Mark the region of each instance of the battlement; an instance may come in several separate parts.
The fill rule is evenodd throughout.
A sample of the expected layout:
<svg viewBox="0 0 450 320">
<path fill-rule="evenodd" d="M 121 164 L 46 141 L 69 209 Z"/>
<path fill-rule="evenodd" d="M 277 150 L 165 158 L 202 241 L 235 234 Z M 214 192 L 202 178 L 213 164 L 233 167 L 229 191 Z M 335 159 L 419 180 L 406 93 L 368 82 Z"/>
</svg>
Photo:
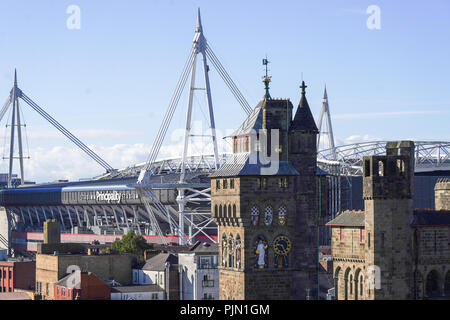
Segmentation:
<svg viewBox="0 0 450 320">
<path fill-rule="evenodd" d="M 414 143 L 411 141 L 401 141 L 399 142 L 388 142 L 386 145 L 386 156 L 367 156 L 363 158 L 363 197 L 366 199 L 380 198 L 389 199 L 397 199 L 412 198 L 414 187 Z"/>
</svg>

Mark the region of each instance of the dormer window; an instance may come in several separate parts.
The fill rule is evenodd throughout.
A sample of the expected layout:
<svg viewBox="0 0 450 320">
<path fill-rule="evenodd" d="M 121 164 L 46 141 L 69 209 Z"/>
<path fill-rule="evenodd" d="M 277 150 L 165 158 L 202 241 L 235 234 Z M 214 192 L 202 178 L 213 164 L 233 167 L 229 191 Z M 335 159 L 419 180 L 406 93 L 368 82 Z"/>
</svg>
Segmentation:
<svg viewBox="0 0 450 320">
<path fill-rule="evenodd" d="M 218 178 L 216 181 L 216 189 L 219 190 L 220 188 L 220 181 Z"/>
</svg>

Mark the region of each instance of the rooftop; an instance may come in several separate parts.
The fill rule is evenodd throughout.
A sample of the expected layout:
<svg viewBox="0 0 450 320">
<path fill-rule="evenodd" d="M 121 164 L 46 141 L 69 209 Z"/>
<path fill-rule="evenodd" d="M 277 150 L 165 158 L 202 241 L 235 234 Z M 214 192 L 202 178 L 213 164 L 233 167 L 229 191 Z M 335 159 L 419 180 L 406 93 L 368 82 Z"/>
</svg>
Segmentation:
<svg viewBox="0 0 450 320">
<path fill-rule="evenodd" d="M 154 292 L 156 291 L 161 292 L 165 290 L 158 285 L 154 284 L 149 284 L 151 285 L 146 285 L 126 286 L 119 286 L 111 287 L 111 293 L 126 293 L 145 292 Z"/>
<path fill-rule="evenodd" d="M 155 271 L 164 271 L 166 267 L 166 262 L 168 262 L 172 265 L 178 264 L 178 257 L 175 255 L 171 253 L 167 253 L 163 252 L 165 253 L 160 253 L 147 260 L 142 268 L 142 270 Z"/>
<path fill-rule="evenodd" d="M 354 211 L 356 210 L 351 211 L 347 210 L 348 211 L 344 211 L 337 216 L 332 220 L 325 225 L 328 226 L 347 226 L 364 227 L 365 225 L 365 212 L 363 211 Z"/>
</svg>

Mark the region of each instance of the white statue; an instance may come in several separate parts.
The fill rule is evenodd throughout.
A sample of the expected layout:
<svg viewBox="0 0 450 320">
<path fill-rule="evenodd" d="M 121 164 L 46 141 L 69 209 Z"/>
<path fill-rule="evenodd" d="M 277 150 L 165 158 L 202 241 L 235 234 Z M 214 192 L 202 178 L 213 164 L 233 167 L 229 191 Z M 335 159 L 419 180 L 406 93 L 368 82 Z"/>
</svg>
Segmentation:
<svg viewBox="0 0 450 320">
<path fill-rule="evenodd" d="M 263 242 L 262 240 L 259 240 L 256 251 L 257 255 L 258 253 L 258 258 L 257 262 L 258 268 L 264 268 L 265 264 L 265 251 L 267 248 L 267 247 Z"/>
</svg>

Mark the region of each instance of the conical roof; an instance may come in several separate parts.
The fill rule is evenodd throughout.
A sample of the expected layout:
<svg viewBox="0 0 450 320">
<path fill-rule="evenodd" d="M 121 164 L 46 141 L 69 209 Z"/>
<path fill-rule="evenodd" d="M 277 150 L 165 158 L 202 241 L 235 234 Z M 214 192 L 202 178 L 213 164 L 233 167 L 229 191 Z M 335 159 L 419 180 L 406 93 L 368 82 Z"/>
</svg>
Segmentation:
<svg viewBox="0 0 450 320">
<path fill-rule="evenodd" d="M 310 131 L 319 132 L 310 109 L 306 96 L 305 90 L 306 86 L 304 81 L 302 81 L 302 93 L 299 105 L 289 130 Z"/>
</svg>

